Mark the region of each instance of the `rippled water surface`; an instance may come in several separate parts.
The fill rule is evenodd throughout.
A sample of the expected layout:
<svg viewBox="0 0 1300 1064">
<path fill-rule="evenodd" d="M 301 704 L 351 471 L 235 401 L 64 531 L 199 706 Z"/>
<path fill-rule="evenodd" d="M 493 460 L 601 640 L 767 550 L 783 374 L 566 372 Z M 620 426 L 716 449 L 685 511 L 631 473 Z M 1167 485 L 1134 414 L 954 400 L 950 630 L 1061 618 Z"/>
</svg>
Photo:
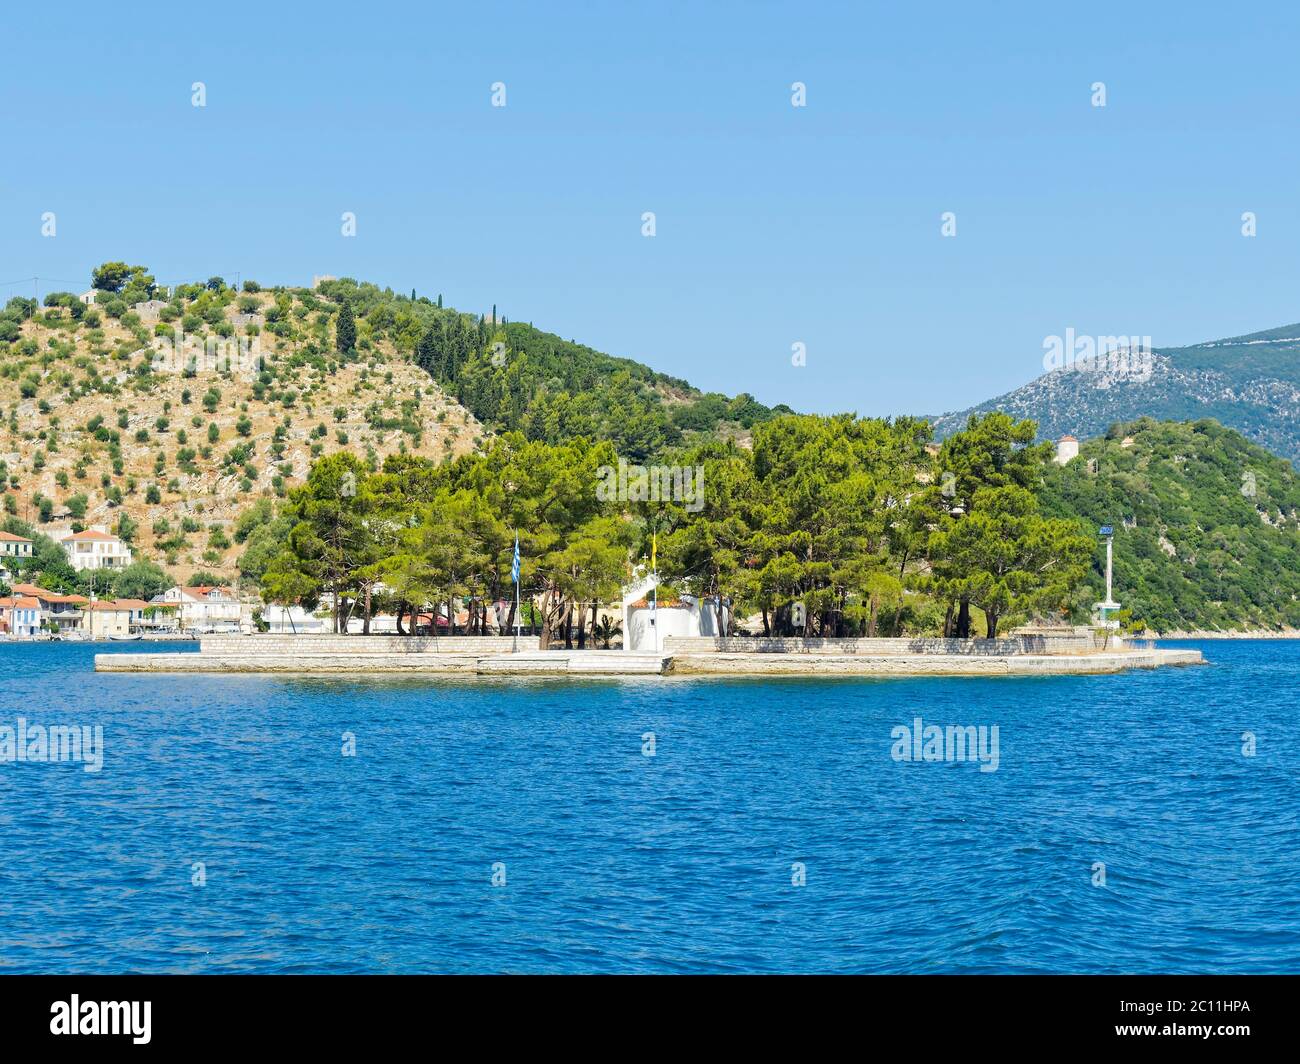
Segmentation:
<svg viewBox="0 0 1300 1064">
<path fill-rule="evenodd" d="M 604 972 L 1300 971 L 1300 642 L 1200 643 L 1212 665 L 1112 677 L 789 681 L 466 682 L 93 674 L 93 646 L 0 644 L 0 724 L 102 724 L 106 757 L 97 774 L 70 763 L 0 763 L 0 971 L 353 972 L 465 971 Z M 899 763 L 891 758 L 891 729 L 920 715 L 926 723 L 999 725 L 1000 764 L 994 773 L 970 763 Z M 356 757 L 341 756 L 345 731 L 355 734 Z M 1243 756 L 1243 732 L 1256 736 L 1255 757 Z M 806 886 L 792 886 L 794 864 L 806 867 Z M 645 732 L 655 735 L 655 757 L 642 755 Z M 1093 885 L 1095 863 L 1105 863 L 1105 887 Z M 495 864 L 504 864 L 505 885 L 492 885 Z"/>
</svg>

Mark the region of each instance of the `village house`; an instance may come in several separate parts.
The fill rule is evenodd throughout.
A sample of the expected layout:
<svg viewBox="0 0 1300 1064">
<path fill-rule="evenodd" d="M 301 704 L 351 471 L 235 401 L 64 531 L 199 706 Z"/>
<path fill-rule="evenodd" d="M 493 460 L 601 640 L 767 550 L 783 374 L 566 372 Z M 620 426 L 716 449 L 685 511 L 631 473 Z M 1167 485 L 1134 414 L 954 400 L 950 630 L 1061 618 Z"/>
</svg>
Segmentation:
<svg viewBox="0 0 1300 1064">
<path fill-rule="evenodd" d="M 0 573 L 11 573 L 16 571 L 13 567 L 13 563 L 32 558 L 33 541 L 12 533 L 0 530 Z"/>
<path fill-rule="evenodd" d="M 323 634 L 329 631 L 329 618 L 309 613 L 300 606 L 265 605 L 262 609 L 262 620 L 267 626 L 267 631 L 274 634 Z"/>
<path fill-rule="evenodd" d="M 0 634 L 16 637 L 30 637 L 41 631 L 42 612 L 41 605 L 38 600 L 29 596 L 15 595 L 0 598 Z"/>
<path fill-rule="evenodd" d="M 99 292 L 94 288 L 83 293 L 78 297 L 81 303 L 88 305 L 94 305 L 97 301 Z"/>
<path fill-rule="evenodd" d="M 51 630 L 68 631 L 80 630 L 84 617 L 83 608 L 89 601 L 86 597 L 74 594 L 60 594 L 30 583 L 17 583 L 12 586 L 14 595 L 30 598 L 38 602 L 43 619 Z"/>
<path fill-rule="evenodd" d="M 243 606 L 229 588 L 214 586 L 183 587 L 178 585 L 151 599 L 149 605 L 175 607 L 181 629 L 203 631 L 240 630 Z"/>
<path fill-rule="evenodd" d="M 87 604 L 85 608 L 85 621 L 83 628 L 91 638 L 102 638 L 129 635 L 131 625 L 132 609 L 127 603 L 110 600 L 99 600 Z"/>
<path fill-rule="evenodd" d="M 117 537 L 102 529 L 93 528 L 63 537 L 60 542 L 74 570 L 120 569 L 131 563 L 132 555 L 131 549 Z"/>
<path fill-rule="evenodd" d="M 149 605 L 146 601 L 139 599 L 134 599 L 124 598 L 116 600 L 120 606 L 127 608 L 130 612 L 130 622 L 133 627 L 141 625 L 144 620 L 144 614 Z"/>
</svg>

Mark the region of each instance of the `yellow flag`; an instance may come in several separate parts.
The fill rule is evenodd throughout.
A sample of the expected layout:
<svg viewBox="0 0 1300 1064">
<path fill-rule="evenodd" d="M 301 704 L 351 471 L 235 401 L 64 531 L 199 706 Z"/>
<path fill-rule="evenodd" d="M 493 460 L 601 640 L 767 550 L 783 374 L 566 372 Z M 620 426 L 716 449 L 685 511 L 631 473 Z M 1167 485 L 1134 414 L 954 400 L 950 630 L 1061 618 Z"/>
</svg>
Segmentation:
<svg viewBox="0 0 1300 1064">
<path fill-rule="evenodd" d="M 652 532 L 652 554 L 651 559 L 652 567 L 652 571 L 657 571 L 657 532 Z"/>
</svg>

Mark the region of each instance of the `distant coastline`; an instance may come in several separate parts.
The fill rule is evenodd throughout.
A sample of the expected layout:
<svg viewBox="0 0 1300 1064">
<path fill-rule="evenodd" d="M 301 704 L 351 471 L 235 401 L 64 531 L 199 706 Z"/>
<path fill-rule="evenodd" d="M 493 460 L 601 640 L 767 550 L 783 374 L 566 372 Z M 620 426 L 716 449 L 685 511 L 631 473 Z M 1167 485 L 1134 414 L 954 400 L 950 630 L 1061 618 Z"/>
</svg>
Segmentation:
<svg viewBox="0 0 1300 1064">
<path fill-rule="evenodd" d="M 1281 640 L 1300 639 L 1300 629 L 1289 628 L 1278 630 L 1263 630 L 1259 629 L 1216 631 L 1177 631 L 1161 633 L 1153 636 L 1142 636 L 1137 638 L 1154 638 L 1164 640 L 1193 640 L 1264 639 Z"/>
</svg>

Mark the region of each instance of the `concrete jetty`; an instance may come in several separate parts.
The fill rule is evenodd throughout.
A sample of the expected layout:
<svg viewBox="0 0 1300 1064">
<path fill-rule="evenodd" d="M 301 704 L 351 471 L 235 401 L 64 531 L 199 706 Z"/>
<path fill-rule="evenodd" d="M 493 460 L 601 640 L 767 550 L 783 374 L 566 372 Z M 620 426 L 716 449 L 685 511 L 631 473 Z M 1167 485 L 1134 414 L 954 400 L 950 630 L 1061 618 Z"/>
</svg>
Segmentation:
<svg viewBox="0 0 1300 1064">
<path fill-rule="evenodd" d="M 661 652 L 540 649 L 536 637 L 480 637 L 222 635 L 202 636 L 199 653 L 96 654 L 95 667 L 98 672 L 153 673 L 422 674 L 464 676 L 785 676 L 1001 676 L 1117 673 L 1128 669 L 1204 663 L 1200 650 L 1167 649 L 1095 644 L 1089 636 L 1070 635 L 1057 638 L 1022 636 L 990 640 L 905 639 L 844 639 L 840 640 L 668 638 Z"/>
</svg>

